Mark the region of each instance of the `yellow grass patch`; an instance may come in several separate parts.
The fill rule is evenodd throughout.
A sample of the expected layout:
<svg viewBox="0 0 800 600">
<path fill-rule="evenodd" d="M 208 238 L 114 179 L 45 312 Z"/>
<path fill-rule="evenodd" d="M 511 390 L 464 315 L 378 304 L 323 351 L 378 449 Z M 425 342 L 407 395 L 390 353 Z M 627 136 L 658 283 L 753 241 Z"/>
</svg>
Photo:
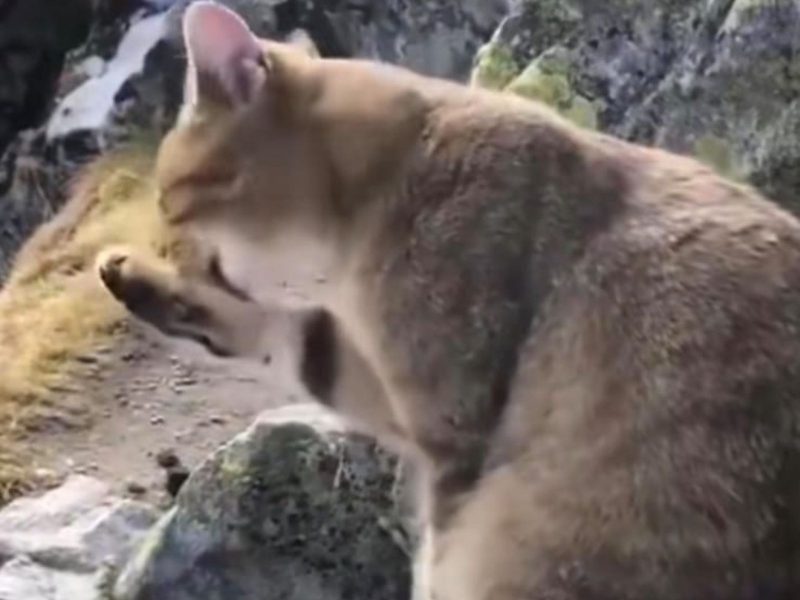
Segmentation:
<svg viewBox="0 0 800 600">
<path fill-rule="evenodd" d="M 156 195 L 150 176 L 152 147 L 142 146 L 102 158 L 88 167 L 77 181 L 69 201 L 53 219 L 39 228 L 21 250 L 5 287 L 0 290 L 0 504 L 25 490 L 31 483 L 28 466 L 16 449 L 21 437 L 42 415 L 56 414 L 65 407 L 59 405 L 58 388 L 64 386 L 77 372 L 76 357 L 91 351 L 106 341 L 125 318 L 125 313 L 102 286 L 93 269 L 95 255 L 108 244 L 122 243 L 162 253 L 163 231 L 157 212 Z"/>
</svg>

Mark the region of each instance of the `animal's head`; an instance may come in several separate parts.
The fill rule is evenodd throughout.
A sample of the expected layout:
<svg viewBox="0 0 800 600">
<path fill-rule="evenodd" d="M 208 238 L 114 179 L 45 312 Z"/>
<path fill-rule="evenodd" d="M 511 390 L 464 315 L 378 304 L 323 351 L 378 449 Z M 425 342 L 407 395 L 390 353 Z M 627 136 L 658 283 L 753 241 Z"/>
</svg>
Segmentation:
<svg viewBox="0 0 800 600">
<path fill-rule="evenodd" d="M 210 1 L 192 3 L 184 15 L 183 28 L 188 57 L 184 104 L 176 125 L 162 143 L 156 163 L 162 210 L 167 222 L 192 238 L 204 261 L 235 286 L 253 296 L 266 270 L 285 269 L 288 256 L 293 269 L 302 268 L 305 261 L 297 256 L 298 247 L 317 269 L 343 241 L 358 204 L 397 162 L 397 157 L 417 134 L 421 114 L 408 89 L 393 78 L 379 75 L 379 66 L 357 61 L 320 59 L 306 39 L 278 42 L 258 39 L 237 14 Z"/>
</svg>

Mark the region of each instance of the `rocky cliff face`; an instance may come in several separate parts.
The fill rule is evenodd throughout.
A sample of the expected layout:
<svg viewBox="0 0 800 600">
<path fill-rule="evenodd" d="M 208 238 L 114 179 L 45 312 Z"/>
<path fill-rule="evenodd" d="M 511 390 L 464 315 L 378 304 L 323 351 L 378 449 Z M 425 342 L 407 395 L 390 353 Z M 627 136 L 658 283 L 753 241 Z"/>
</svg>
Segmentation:
<svg viewBox="0 0 800 600">
<path fill-rule="evenodd" d="M 750 181 L 771 197 L 794 210 L 800 210 L 800 137 L 800 5 L 797 1 L 721 0 L 663 0 L 656 2 L 617 0 L 594 2 L 587 0 L 519 0 L 480 55 L 474 77 L 477 82 L 544 100 L 581 124 L 613 133 L 624 138 L 697 156 L 730 177 Z"/>
</svg>

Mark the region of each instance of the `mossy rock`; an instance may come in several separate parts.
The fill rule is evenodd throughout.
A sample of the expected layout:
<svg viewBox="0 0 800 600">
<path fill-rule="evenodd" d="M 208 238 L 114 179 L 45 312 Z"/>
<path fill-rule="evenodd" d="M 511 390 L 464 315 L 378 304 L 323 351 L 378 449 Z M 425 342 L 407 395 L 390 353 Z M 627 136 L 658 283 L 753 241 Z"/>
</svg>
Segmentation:
<svg viewBox="0 0 800 600">
<path fill-rule="evenodd" d="M 315 405 L 295 405 L 267 412 L 249 429 L 221 448 L 190 476 L 182 488 L 175 506 L 159 523 L 120 576 L 114 591 L 117 600 L 343 600 L 407 600 L 411 587 L 410 558 L 414 537 L 410 530 L 411 518 L 398 494 L 398 462 L 370 438 L 347 432 L 344 423 Z"/>
<path fill-rule="evenodd" d="M 496 90 L 500 90 L 507 86 L 519 72 L 519 66 L 516 62 L 510 49 L 502 44 L 494 42 L 490 42 L 480 48 L 477 54 L 474 68 L 471 75 L 471 85 Z"/>
<path fill-rule="evenodd" d="M 553 48 L 533 61 L 514 79 L 505 87 L 505 91 L 542 102 L 556 109 L 563 116 L 582 127 L 596 129 L 598 125 L 598 109 L 597 104 L 577 93 L 570 80 L 570 64 L 568 54 L 562 48 Z"/>
<path fill-rule="evenodd" d="M 736 158 L 729 142 L 722 138 L 707 133 L 696 140 L 693 147 L 693 152 L 694 156 L 717 171 L 721 174 L 733 179 L 740 179 L 742 176 L 736 164 Z"/>
</svg>

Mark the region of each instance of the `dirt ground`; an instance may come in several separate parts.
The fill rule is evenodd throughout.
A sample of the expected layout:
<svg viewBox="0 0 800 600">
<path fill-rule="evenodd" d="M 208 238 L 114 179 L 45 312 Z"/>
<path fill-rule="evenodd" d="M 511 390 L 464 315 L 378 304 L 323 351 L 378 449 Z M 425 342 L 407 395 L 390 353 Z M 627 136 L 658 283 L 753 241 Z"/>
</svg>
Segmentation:
<svg viewBox="0 0 800 600">
<path fill-rule="evenodd" d="M 76 397 L 75 405 L 84 407 L 71 418 L 60 417 L 44 423 L 25 440 L 27 450 L 34 459 L 37 471 L 58 482 L 71 473 L 84 473 L 108 482 L 121 494 L 140 496 L 158 503 L 167 499 L 164 489 L 165 473 L 155 462 L 157 452 L 172 449 L 187 467 L 193 467 L 214 449 L 247 427 L 257 414 L 266 409 L 301 400 L 300 392 L 292 392 L 286 384 L 279 384 L 267 366 L 215 358 L 194 344 L 167 339 L 144 325 L 131 321 L 127 333 L 112 346 L 81 358 L 85 375 L 60 393 Z"/>
<path fill-rule="evenodd" d="M 85 375 L 60 393 L 82 397 L 75 405 L 84 407 L 72 419 L 63 417 L 44 423 L 25 440 L 26 449 L 35 460 L 35 469 L 57 482 L 70 473 L 84 473 L 109 482 L 122 494 L 142 496 L 156 502 L 164 501 L 164 472 L 155 462 L 156 453 L 172 448 L 186 466 L 193 467 L 214 449 L 247 427 L 256 415 L 263 410 L 303 399 L 284 384 L 279 384 L 266 366 L 215 358 L 193 344 L 167 339 L 144 325 L 132 322 L 127 333 L 112 347 L 81 357 Z"/>
</svg>

